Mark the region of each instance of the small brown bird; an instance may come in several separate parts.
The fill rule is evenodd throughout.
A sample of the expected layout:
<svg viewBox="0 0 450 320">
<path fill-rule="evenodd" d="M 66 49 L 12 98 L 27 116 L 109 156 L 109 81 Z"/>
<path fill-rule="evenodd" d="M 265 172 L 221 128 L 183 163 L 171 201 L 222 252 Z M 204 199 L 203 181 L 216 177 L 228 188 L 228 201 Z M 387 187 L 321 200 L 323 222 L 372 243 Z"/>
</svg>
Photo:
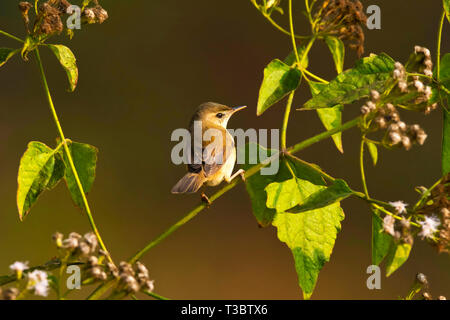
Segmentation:
<svg viewBox="0 0 450 320">
<path fill-rule="evenodd" d="M 219 184 L 224 180 L 229 183 L 239 174 L 244 180 L 244 170 L 240 169 L 236 173 L 232 174 L 236 159 L 236 149 L 233 138 L 226 128 L 230 117 L 236 112 L 245 108 L 246 106 L 235 107 L 233 108 L 213 102 L 208 102 L 200 105 L 197 109 L 191 120 L 189 128 L 191 135 L 191 161 L 187 166 L 188 172 L 171 190 L 172 193 L 193 193 L 199 190 L 202 185 L 215 186 Z M 221 134 L 222 140 L 222 144 L 219 149 L 210 147 L 215 143 L 218 145 L 221 141 L 215 141 L 215 136 L 213 135 L 210 140 L 204 141 L 203 136 L 209 129 L 214 129 Z M 199 126 L 201 120 L 201 137 L 196 137 L 202 140 L 197 143 L 202 148 L 195 149 L 195 125 Z M 196 156 L 201 160 L 196 163 L 193 161 Z M 206 196 L 202 195 L 205 200 L 209 202 Z"/>
</svg>

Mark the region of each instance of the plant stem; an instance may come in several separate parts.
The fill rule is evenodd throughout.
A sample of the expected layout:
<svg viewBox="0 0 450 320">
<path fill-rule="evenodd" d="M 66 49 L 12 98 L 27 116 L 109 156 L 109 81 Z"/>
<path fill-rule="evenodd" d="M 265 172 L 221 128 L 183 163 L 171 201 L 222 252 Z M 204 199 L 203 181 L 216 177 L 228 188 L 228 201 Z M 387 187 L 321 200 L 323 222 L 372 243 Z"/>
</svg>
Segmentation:
<svg viewBox="0 0 450 320">
<path fill-rule="evenodd" d="M 442 33 L 445 16 L 445 11 L 443 10 L 440 21 L 438 34 L 437 45 L 437 49 L 436 60 L 437 58 L 436 65 L 436 78 L 439 83 L 440 71 L 440 65 L 441 47 Z"/>
<path fill-rule="evenodd" d="M 302 69 L 301 71 L 302 71 L 306 74 L 322 83 L 327 84 L 330 82 L 312 73 L 306 69 Z"/>
<path fill-rule="evenodd" d="M 441 183 L 442 179 L 441 177 L 440 179 L 435 182 L 431 187 L 424 192 L 423 193 L 420 198 L 418 202 L 414 205 L 413 209 L 414 211 L 418 209 L 422 204 L 425 199 L 429 196 L 431 195 L 431 191 Z"/>
<path fill-rule="evenodd" d="M 260 9 L 254 0 L 250 0 L 255 7 L 256 7 L 258 11 L 260 11 L 265 18 L 278 30 L 283 33 L 287 35 L 290 35 L 290 32 L 282 27 L 274 21 L 271 17 L 260 10 Z M 302 39 L 307 39 L 310 37 L 306 36 L 295 35 L 294 34 L 295 38 Z"/>
<path fill-rule="evenodd" d="M 286 143 L 287 129 L 289 118 L 290 113 L 294 95 L 296 91 L 292 91 L 289 96 L 285 111 L 282 127 L 281 136 L 281 150 L 285 150 L 286 148 Z"/>
<path fill-rule="evenodd" d="M 168 229 L 155 239 L 147 244 L 144 248 L 137 252 L 129 261 L 132 264 L 136 262 L 150 250 L 175 231 L 180 227 L 191 220 L 200 212 L 207 207 L 207 204 L 202 203 L 190 211 L 180 220 L 170 227 Z M 287 152 L 294 153 L 304 149 L 313 144 L 330 137 L 335 133 L 344 131 L 358 125 L 360 121 L 360 116 L 354 119 L 328 131 L 323 132 L 291 147 L 286 150 Z M 273 161 L 278 158 L 280 154 L 276 153 L 263 162 L 252 167 L 245 172 L 245 177 L 248 178 L 255 174 L 263 167 L 269 164 Z M 242 179 L 234 179 L 231 183 L 226 185 L 221 189 L 208 198 L 213 202 L 237 185 Z"/>
<path fill-rule="evenodd" d="M 74 164 L 72 156 L 68 146 L 54 105 L 50 92 L 45 74 L 38 48 L 35 49 L 37 61 L 39 68 L 43 84 L 44 90 L 46 94 L 49 106 L 55 123 L 62 142 L 63 142 L 64 150 L 75 179 L 78 188 L 82 197 L 83 202 L 85 209 L 87 215 L 92 229 L 98 239 L 100 246 L 107 256 L 109 261 L 113 263 L 112 259 L 101 237 L 91 212 L 89 204 L 76 168 Z"/>
<path fill-rule="evenodd" d="M 203 202 L 190 211 L 181 219 L 171 226 L 156 238 L 148 243 L 148 244 L 129 259 L 129 263 L 133 264 L 142 258 L 146 253 L 165 239 L 179 228 L 194 218 L 199 212 L 208 207 L 206 203 Z M 286 153 L 294 153 L 304 149 L 311 145 L 328 138 L 335 134 L 335 133 L 342 132 L 358 125 L 361 120 L 361 116 L 354 119 L 343 124 L 342 125 L 314 136 L 286 149 Z M 280 153 L 275 153 L 263 162 L 253 166 L 245 172 L 245 177 L 246 179 L 257 173 L 261 168 L 268 165 L 273 161 L 279 158 Z M 234 179 L 232 182 L 226 185 L 221 189 L 209 197 L 211 204 L 224 194 L 236 186 L 242 179 Z M 99 286 L 90 295 L 87 299 L 94 300 L 100 298 L 106 291 L 114 285 L 114 281 L 110 281 Z"/>
<path fill-rule="evenodd" d="M 318 142 L 331 136 L 335 134 L 335 133 L 342 132 L 356 126 L 360 123 L 361 119 L 361 117 L 356 117 L 356 118 L 330 130 L 323 132 L 317 135 L 303 141 L 292 146 L 287 149 L 287 152 L 291 153 L 295 153 L 306 148 L 307 147 Z"/>
<path fill-rule="evenodd" d="M 368 190 L 365 176 L 364 163 L 364 151 L 365 139 L 365 135 L 362 136 L 360 147 L 360 168 L 361 176 L 363 187 L 364 193 L 368 200 L 369 199 L 370 199 L 368 192 Z"/>
<path fill-rule="evenodd" d="M 2 34 L 10 38 L 23 43 L 24 42 L 23 40 L 19 38 L 4 31 L 0 30 L 0 34 Z"/>
<path fill-rule="evenodd" d="M 293 24 L 292 5 L 292 0 L 289 0 L 289 22 L 291 39 L 294 51 L 298 65 L 300 66 L 300 61 L 296 44 L 294 29 Z"/>
<path fill-rule="evenodd" d="M 143 291 L 143 293 L 158 300 L 170 300 L 170 299 L 157 294 L 149 291 Z"/>
</svg>

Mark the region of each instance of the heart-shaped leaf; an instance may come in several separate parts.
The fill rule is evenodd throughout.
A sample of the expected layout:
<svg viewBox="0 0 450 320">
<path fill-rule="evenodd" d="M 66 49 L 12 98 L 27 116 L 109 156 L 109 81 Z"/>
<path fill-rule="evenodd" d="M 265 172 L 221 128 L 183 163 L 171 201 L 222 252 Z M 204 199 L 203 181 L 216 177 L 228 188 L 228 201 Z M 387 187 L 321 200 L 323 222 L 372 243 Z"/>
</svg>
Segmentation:
<svg viewBox="0 0 450 320">
<path fill-rule="evenodd" d="M 77 86 L 78 80 L 78 69 L 76 63 L 76 59 L 72 51 L 67 47 L 63 45 L 48 44 L 47 46 L 49 47 L 59 61 L 62 66 L 66 71 L 69 82 L 70 88 L 69 86 L 69 91 L 73 92 Z"/>
<path fill-rule="evenodd" d="M 316 110 L 320 119 L 326 130 L 330 130 L 341 125 L 342 123 L 342 117 L 343 105 L 337 105 L 330 108 L 320 108 Z M 326 84 L 312 81 L 307 82 L 309 83 L 311 94 L 314 96 L 320 93 L 320 91 L 326 87 Z M 339 132 L 331 136 L 338 150 L 343 153 L 342 137 L 342 133 Z"/>
<path fill-rule="evenodd" d="M 386 89 L 392 78 L 392 72 L 394 69 L 394 60 L 384 53 L 379 55 L 373 55 L 364 58 L 358 61 L 353 69 L 346 70 L 338 75 L 335 79 L 330 82 L 316 95 L 305 103 L 303 107 L 312 109 L 321 108 L 329 108 L 338 105 L 343 105 L 351 103 L 363 97 L 368 97 L 371 90 L 375 90 L 382 92 Z"/>
<path fill-rule="evenodd" d="M 90 145 L 76 142 L 70 142 L 68 146 L 72 156 L 72 158 L 85 194 L 89 193 L 91 191 L 95 178 L 98 149 Z M 65 153 L 63 153 L 63 157 L 66 169 L 65 172 L 65 178 L 68 189 L 75 204 L 82 209 L 85 209 L 83 198 L 79 188 L 67 157 Z"/>
<path fill-rule="evenodd" d="M 264 78 L 259 93 L 257 108 L 257 115 L 261 115 L 265 111 L 274 104 L 279 101 L 289 93 L 297 88 L 300 82 L 301 76 L 301 72 L 296 68 L 291 67 L 278 59 L 274 59 L 264 70 Z"/>
<path fill-rule="evenodd" d="M 55 166 L 55 161 L 58 162 L 55 158 L 55 151 L 48 147 L 44 143 L 33 141 L 28 144 L 28 147 L 21 160 L 19 169 L 18 178 L 17 207 L 18 205 L 19 216 L 21 220 L 26 216 L 41 194 L 46 190 L 52 189 L 58 183 L 61 178 L 61 172 L 62 170 L 59 163 Z"/>
</svg>

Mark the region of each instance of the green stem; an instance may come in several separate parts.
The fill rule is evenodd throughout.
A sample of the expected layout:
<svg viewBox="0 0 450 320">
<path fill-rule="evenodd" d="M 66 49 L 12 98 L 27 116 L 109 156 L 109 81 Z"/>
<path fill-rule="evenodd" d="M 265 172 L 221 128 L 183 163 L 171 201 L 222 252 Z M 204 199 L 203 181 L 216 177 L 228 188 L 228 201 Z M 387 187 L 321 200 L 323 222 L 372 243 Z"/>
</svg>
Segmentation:
<svg viewBox="0 0 450 320">
<path fill-rule="evenodd" d="M 372 206 L 377 209 L 383 212 L 388 215 L 389 215 L 398 220 L 403 220 L 403 217 L 398 216 L 387 210 L 383 207 L 376 204 L 372 203 Z M 412 226 L 419 227 L 420 229 L 421 225 L 412 221 L 410 221 L 410 223 Z"/>
<path fill-rule="evenodd" d="M 330 82 L 312 73 L 306 69 L 301 69 L 301 71 L 313 78 L 325 84 L 327 84 Z"/>
<path fill-rule="evenodd" d="M 100 246 L 107 256 L 110 262 L 113 262 L 96 226 L 94 219 L 91 212 L 89 204 L 80 179 L 78 173 L 74 164 L 72 156 L 68 146 L 66 142 L 66 139 L 64 134 L 53 102 L 48 85 L 43 66 L 39 52 L 37 48 L 35 50 L 37 61 L 39 68 L 43 84 L 44 90 L 46 94 L 49 106 L 55 123 L 62 142 L 64 142 L 64 150 L 71 168 L 78 188 L 82 197 L 83 202 L 85 209 L 87 215 L 92 229 L 98 239 Z"/>
<path fill-rule="evenodd" d="M 296 91 L 292 91 L 289 96 L 285 111 L 282 127 L 281 136 L 281 150 L 285 150 L 286 148 L 286 143 L 287 129 L 289 118 L 290 113 L 294 95 Z"/>
<path fill-rule="evenodd" d="M 443 11 L 441 16 L 438 34 L 437 45 L 437 49 L 436 74 L 436 78 L 439 83 L 440 71 L 440 63 L 441 47 L 442 33 L 445 16 L 445 11 Z"/>
<path fill-rule="evenodd" d="M 143 293 L 158 300 L 170 300 L 170 299 L 157 294 L 149 291 L 143 291 Z"/>
<path fill-rule="evenodd" d="M 283 33 L 287 35 L 290 35 L 290 32 L 279 25 L 268 15 L 261 11 L 260 9 L 254 0 L 250 0 L 253 4 L 273 26 L 278 30 Z M 295 38 L 300 39 L 307 39 L 310 37 L 306 36 L 295 35 Z"/>
<path fill-rule="evenodd" d="M 291 39 L 293 47 L 297 62 L 299 66 L 301 65 L 300 61 L 296 44 L 294 29 L 293 24 L 292 5 L 292 0 L 289 0 L 289 22 Z"/>
<path fill-rule="evenodd" d="M 179 228 L 191 220 L 204 209 L 209 206 L 203 202 L 190 211 L 181 219 L 171 226 L 156 238 L 148 243 L 148 244 L 129 259 L 129 263 L 133 264 L 142 258 L 146 253 L 165 239 Z M 320 141 L 330 137 L 336 133 L 344 131 L 356 126 L 360 123 L 362 117 L 358 117 L 337 127 L 319 134 L 303 141 L 287 149 L 285 153 L 294 153 L 302 150 Z M 258 172 L 263 167 L 268 165 L 274 160 L 279 158 L 280 153 L 275 153 L 263 162 L 253 166 L 245 172 L 245 178 L 247 179 Z M 224 194 L 236 186 L 242 179 L 234 179 L 232 182 L 226 185 L 211 196 L 209 198 L 211 204 Z M 101 285 L 94 290 L 88 298 L 91 300 L 99 299 L 104 293 L 114 285 L 114 280 Z"/>
<path fill-rule="evenodd" d="M 287 149 L 287 152 L 291 153 L 295 153 L 306 148 L 307 147 L 318 142 L 327 138 L 335 134 L 335 133 L 342 132 L 358 125 L 361 121 L 361 117 L 358 117 L 330 130 L 323 132 L 317 135 L 303 141 L 292 146 Z"/>
<path fill-rule="evenodd" d="M 209 205 L 202 203 L 190 211 L 180 220 L 170 227 L 168 229 L 155 239 L 147 244 L 144 248 L 138 251 L 134 256 L 130 258 L 129 262 L 133 264 L 140 259 L 150 250 L 175 231 L 180 227 L 191 220 L 200 212 Z M 323 132 L 317 135 L 303 141 L 287 149 L 286 152 L 295 153 L 304 149 L 313 144 L 330 137 L 336 133 L 344 131 L 356 126 L 360 123 L 360 116 L 354 119 L 328 131 Z M 279 157 L 279 153 L 276 153 L 262 163 L 256 165 L 247 170 L 245 174 L 246 179 L 250 177 L 259 171 L 262 167 L 266 166 Z M 221 189 L 209 197 L 211 203 L 236 186 L 241 180 L 239 179 L 235 179 L 231 183 L 226 185 Z"/>
<path fill-rule="evenodd" d="M 15 40 L 23 43 L 24 42 L 23 40 L 19 38 L 4 31 L 0 30 L 0 34 L 4 34 L 3 35 Z"/>
<path fill-rule="evenodd" d="M 360 168 L 361 176 L 363 187 L 364 193 L 368 200 L 369 199 L 370 199 L 368 192 L 368 190 L 365 176 L 364 163 L 364 151 L 365 139 L 365 135 L 362 136 L 360 147 Z"/>
<path fill-rule="evenodd" d="M 431 187 L 424 192 L 423 193 L 420 198 L 418 202 L 414 205 L 413 210 L 414 211 L 418 209 L 426 199 L 427 197 L 431 195 L 431 191 L 441 183 L 442 179 L 441 177 L 439 180 L 434 183 Z"/>
</svg>

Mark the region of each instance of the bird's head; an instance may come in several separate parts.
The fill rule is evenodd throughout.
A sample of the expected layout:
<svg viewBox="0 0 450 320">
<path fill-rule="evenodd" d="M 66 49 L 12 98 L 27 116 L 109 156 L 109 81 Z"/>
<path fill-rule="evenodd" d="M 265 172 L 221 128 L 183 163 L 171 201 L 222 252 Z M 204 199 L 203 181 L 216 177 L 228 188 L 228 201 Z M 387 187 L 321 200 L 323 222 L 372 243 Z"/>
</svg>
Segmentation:
<svg viewBox="0 0 450 320">
<path fill-rule="evenodd" d="M 212 102 L 207 102 L 200 105 L 193 116 L 192 121 L 201 121 L 204 123 L 216 125 L 221 127 L 226 128 L 228 121 L 232 115 L 236 112 L 245 108 L 247 106 L 232 107 Z"/>
</svg>

